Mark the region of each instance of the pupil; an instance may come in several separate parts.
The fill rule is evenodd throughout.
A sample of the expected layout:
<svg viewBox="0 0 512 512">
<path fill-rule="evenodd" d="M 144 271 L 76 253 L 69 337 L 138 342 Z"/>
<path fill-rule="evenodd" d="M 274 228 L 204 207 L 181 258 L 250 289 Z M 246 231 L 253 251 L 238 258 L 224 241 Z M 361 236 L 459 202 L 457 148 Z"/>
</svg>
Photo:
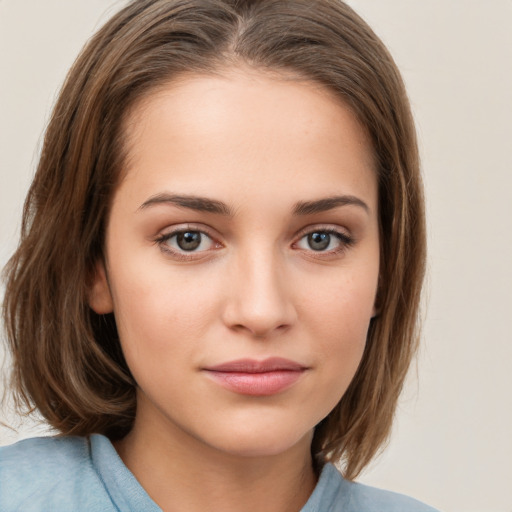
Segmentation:
<svg viewBox="0 0 512 512">
<path fill-rule="evenodd" d="M 312 250 L 318 251 L 326 249 L 329 245 L 331 236 L 327 233 L 320 233 L 316 232 L 308 235 L 308 243 Z"/>
<path fill-rule="evenodd" d="M 182 250 L 189 251 L 195 250 L 200 245 L 201 241 L 201 234 L 198 232 L 185 232 L 177 234 L 177 244 Z"/>
</svg>

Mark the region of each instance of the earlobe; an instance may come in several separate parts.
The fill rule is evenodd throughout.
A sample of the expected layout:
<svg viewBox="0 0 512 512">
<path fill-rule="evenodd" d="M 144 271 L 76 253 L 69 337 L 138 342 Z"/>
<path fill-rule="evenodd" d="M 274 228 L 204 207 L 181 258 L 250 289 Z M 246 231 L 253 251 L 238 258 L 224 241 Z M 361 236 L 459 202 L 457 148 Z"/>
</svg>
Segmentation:
<svg viewBox="0 0 512 512">
<path fill-rule="evenodd" d="M 97 264 L 90 284 L 88 301 L 91 308 L 96 313 L 101 315 L 111 313 L 113 312 L 113 302 L 107 277 L 104 263 L 100 261 Z"/>
</svg>

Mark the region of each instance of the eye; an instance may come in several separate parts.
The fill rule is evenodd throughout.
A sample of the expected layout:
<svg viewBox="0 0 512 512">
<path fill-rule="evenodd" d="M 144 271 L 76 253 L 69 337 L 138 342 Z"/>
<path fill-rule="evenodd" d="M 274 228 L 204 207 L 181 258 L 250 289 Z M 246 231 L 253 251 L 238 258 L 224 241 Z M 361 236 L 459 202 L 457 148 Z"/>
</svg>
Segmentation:
<svg viewBox="0 0 512 512">
<path fill-rule="evenodd" d="M 353 241 L 350 237 L 343 233 L 332 229 L 324 229 L 312 231 L 302 236 L 296 245 L 300 249 L 318 252 L 337 252 L 344 249 L 353 243 Z"/>
<path fill-rule="evenodd" d="M 200 247 L 203 242 L 203 234 L 199 232 L 183 232 L 177 234 L 172 237 L 176 239 L 176 245 L 181 249 L 185 251 L 194 251 Z"/>
<path fill-rule="evenodd" d="M 216 244 L 210 236 L 202 231 L 189 229 L 184 229 L 182 230 L 177 230 L 163 235 L 157 239 L 157 243 L 162 247 L 162 249 L 172 253 L 195 253 L 207 251 L 216 247 Z"/>
</svg>

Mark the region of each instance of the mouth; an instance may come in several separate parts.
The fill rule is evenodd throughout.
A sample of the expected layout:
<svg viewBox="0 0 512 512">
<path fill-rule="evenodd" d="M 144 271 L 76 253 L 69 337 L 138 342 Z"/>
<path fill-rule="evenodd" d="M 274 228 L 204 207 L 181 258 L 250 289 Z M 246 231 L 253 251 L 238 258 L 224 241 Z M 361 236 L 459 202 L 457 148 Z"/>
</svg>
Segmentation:
<svg viewBox="0 0 512 512">
<path fill-rule="evenodd" d="M 212 380 L 223 387 L 235 393 L 252 396 L 268 396 L 280 393 L 291 387 L 298 381 L 308 368 L 294 361 L 281 358 L 269 358 L 262 361 L 247 359 L 241 359 L 203 368 L 202 371 Z"/>
</svg>

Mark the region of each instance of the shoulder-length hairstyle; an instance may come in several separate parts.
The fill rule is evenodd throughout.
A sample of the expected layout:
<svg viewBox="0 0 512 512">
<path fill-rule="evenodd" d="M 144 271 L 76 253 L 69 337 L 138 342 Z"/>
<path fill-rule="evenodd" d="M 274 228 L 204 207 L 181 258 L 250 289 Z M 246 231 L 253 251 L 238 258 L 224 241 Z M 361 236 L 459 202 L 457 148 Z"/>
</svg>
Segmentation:
<svg viewBox="0 0 512 512">
<path fill-rule="evenodd" d="M 25 203 L 19 248 L 5 268 L 6 288 L 3 313 L 8 343 L 13 359 L 12 388 L 19 410 L 38 409 L 45 419 L 62 434 L 87 435 L 96 431 L 118 440 L 131 429 L 135 413 L 135 383 L 123 358 L 113 315 L 97 316 L 88 306 L 89 285 L 97 262 L 102 256 L 106 222 L 113 193 L 121 175 L 125 156 L 123 123 L 136 101 L 184 73 L 215 73 L 240 64 L 320 83 L 337 95 L 355 113 L 371 139 L 378 174 L 381 253 L 377 316 L 371 320 L 365 351 L 358 371 L 338 406 L 316 427 L 311 451 L 317 462 L 340 461 L 347 479 L 355 478 L 388 438 L 397 401 L 418 340 L 418 314 L 425 259 L 424 205 L 415 130 L 406 93 L 397 67 L 381 41 L 358 15 L 340 0 L 134 0 L 121 10 L 89 41 L 68 74 L 47 129 L 38 168 Z"/>
</svg>

